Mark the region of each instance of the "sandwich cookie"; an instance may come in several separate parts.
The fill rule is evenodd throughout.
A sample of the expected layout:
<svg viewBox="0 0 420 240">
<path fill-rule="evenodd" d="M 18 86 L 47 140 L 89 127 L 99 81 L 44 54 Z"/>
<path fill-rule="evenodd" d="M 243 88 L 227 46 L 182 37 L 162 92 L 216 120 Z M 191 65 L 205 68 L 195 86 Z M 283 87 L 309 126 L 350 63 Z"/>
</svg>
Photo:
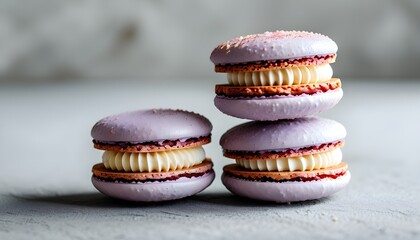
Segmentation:
<svg viewBox="0 0 420 240">
<path fill-rule="evenodd" d="M 171 200 L 183 198 L 200 192 L 211 184 L 215 176 L 210 159 L 205 157 L 205 152 L 202 146 L 210 142 L 212 126 L 208 119 L 200 115 L 182 110 L 160 109 L 150 109 L 123 113 L 103 118 L 94 125 L 91 132 L 95 149 L 104 150 L 101 163 L 94 165 L 92 169 L 92 183 L 100 192 L 111 197 L 131 201 L 141 201 L 146 202 Z"/>
<path fill-rule="evenodd" d="M 347 164 L 343 162 L 341 148 L 344 144 L 344 139 L 346 135 L 346 129 L 339 123 L 332 120 L 315 117 L 308 117 L 299 119 L 258 122 L 256 121 L 244 123 L 229 130 L 223 135 L 220 141 L 225 157 L 236 159 L 236 164 L 227 165 L 223 169 L 222 182 L 231 192 L 240 196 L 266 201 L 285 202 L 302 201 L 326 197 L 344 188 L 350 180 L 350 175 Z"/>
<path fill-rule="evenodd" d="M 317 33 L 298 31 L 277 31 L 238 37 L 219 45 L 212 51 L 210 59 L 215 65 L 215 72 L 227 73 L 227 84 L 220 84 L 215 87 L 216 96 L 214 100 L 215 106 L 224 113 L 235 117 L 253 120 L 268 121 L 282 119 L 291 119 L 309 116 L 328 110 L 337 104 L 343 96 L 340 79 L 332 78 L 333 72 L 330 63 L 335 62 L 338 47 L 335 42 L 328 37 Z"/>
</svg>

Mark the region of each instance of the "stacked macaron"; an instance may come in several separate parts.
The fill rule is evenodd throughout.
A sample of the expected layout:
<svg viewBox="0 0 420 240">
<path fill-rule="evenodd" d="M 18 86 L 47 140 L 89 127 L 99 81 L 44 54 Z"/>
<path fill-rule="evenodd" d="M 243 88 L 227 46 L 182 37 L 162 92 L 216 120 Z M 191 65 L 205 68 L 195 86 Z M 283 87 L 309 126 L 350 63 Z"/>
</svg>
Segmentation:
<svg viewBox="0 0 420 240">
<path fill-rule="evenodd" d="M 341 149 L 346 132 L 343 126 L 337 122 L 332 120 L 314 117 L 307 117 L 298 119 L 260 122 L 254 121 L 239 125 L 227 131 L 222 137 L 220 141 L 225 156 L 236 160 L 236 164 L 224 166 L 222 180 L 225 186 L 232 192 L 242 196 L 262 200 L 281 202 L 303 201 L 328 196 L 342 189 L 350 181 L 350 174 L 347 170 L 347 164 L 343 162 Z"/>
<path fill-rule="evenodd" d="M 350 180 L 350 173 L 347 169 L 347 164 L 342 161 L 341 147 L 343 146 L 346 133 L 345 128 L 336 121 L 311 116 L 334 107 L 341 100 L 343 93 L 340 80 L 332 77 L 333 73 L 330 64 L 336 60 L 337 44 L 325 35 L 307 32 L 287 31 L 276 31 L 236 38 L 221 44 L 214 49 L 210 58 L 215 65 L 216 72 L 227 73 L 228 84 L 216 85 L 216 95 L 214 102 L 217 108 L 224 113 L 233 116 L 257 121 L 245 123 L 228 130 L 221 138 L 220 143 L 224 151 L 224 156 L 235 159 L 236 163 L 224 167 L 222 181 L 229 190 L 238 195 L 261 200 L 281 202 L 302 201 L 328 196 L 344 188 Z"/>
<path fill-rule="evenodd" d="M 342 97 L 341 83 L 339 79 L 331 77 L 333 73 L 330 63 L 334 62 L 336 58 L 337 44 L 325 35 L 306 32 L 286 31 L 276 31 L 236 38 L 221 44 L 214 49 L 210 58 L 215 65 L 215 72 L 227 73 L 228 84 L 216 85 L 216 96 L 214 100 L 216 107 L 224 113 L 235 117 L 256 120 L 267 120 L 290 119 L 313 115 L 331 108 L 337 104 Z"/>
<path fill-rule="evenodd" d="M 210 142 L 212 126 L 208 119 L 195 113 L 180 110 L 162 109 L 152 109 L 124 113 L 103 118 L 94 125 L 91 132 L 93 139 L 94 147 L 101 150 L 105 150 L 102 157 L 102 162 L 93 166 L 92 184 L 104 194 L 115 198 L 132 201 L 163 201 L 183 198 L 200 192 L 211 184 L 215 176 L 210 159 L 205 157 L 205 152 L 202 146 Z"/>
</svg>

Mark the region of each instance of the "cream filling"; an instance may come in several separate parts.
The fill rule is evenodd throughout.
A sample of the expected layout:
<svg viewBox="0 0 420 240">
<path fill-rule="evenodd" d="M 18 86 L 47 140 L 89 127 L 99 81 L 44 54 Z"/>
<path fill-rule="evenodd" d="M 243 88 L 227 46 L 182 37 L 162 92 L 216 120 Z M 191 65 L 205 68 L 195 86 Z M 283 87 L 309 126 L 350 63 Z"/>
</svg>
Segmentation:
<svg viewBox="0 0 420 240">
<path fill-rule="evenodd" d="M 327 64 L 309 66 L 293 67 L 263 71 L 243 72 L 231 73 L 227 73 L 227 80 L 230 85 L 247 86 L 263 86 L 286 85 L 294 85 L 314 83 L 324 82 L 332 79 L 333 71 L 329 63 L 325 63 Z"/>
<path fill-rule="evenodd" d="M 317 153 L 315 154 L 297 157 L 283 157 L 278 159 L 266 160 L 257 159 L 253 160 L 236 160 L 237 164 L 247 169 L 263 171 L 308 171 L 321 169 L 337 165 L 342 161 L 342 153 L 340 148 L 338 148 L 327 152 Z"/>
<path fill-rule="evenodd" d="M 179 169 L 188 168 L 201 163 L 205 158 L 205 150 L 200 145 L 200 147 L 157 152 L 139 153 L 120 152 L 112 151 L 104 151 L 102 158 L 104 166 L 108 169 L 129 172 L 166 172 Z"/>
</svg>

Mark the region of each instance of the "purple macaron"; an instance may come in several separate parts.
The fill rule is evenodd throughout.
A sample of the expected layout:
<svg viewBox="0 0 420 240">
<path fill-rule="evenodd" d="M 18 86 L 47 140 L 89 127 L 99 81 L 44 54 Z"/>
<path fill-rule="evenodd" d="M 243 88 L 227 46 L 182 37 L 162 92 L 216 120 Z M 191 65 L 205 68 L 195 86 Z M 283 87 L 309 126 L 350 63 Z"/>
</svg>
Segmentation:
<svg viewBox="0 0 420 240">
<path fill-rule="evenodd" d="M 342 124 L 332 120 L 316 117 L 308 117 L 294 120 L 284 120 L 260 122 L 256 121 L 244 123 L 229 130 L 222 136 L 220 143 L 226 157 L 234 159 L 236 163 L 225 166 L 223 170 L 222 182 L 232 193 L 245 197 L 259 200 L 279 202 L 290 202 L 317 199 L 328 196 L 339 191 L 345 187 L 351 179 L 347 164 L 343 162 L 341 148 L 344 144 L 344 139 L 346 135 L 346 131 Z"/>
<path fill-rule="evenodd" d="M 128 112 L 103 118 L 94 125 L 91 132 L 93 139 L 94 147 L 103 151 L 102 162 L 93 166 L 92 183 L 99 191 L 111 197 L 129 201 L 146 202 L 164 201 L 178 199 L 190 196 L 200 192 L 209 186 L 215 178 L 212 161 L 206 155 L 202 145 L 210 143 L 212 126 L 208 119 L 196 113 L 181 110 L 163 109 L 151 109 Z"/>
<path fill-rule="evenodd" d="M 228 115 L 245 119 L 264 121 L 272 121 L 282 119 L 291 119 L 314 115 L 332 108 L 339 102 L 343 95 L 340 79 L 332 77 L 333 73 L 330 63 L 336 62 L 337 44 L 328 37 L 317 33 L 298 31 L 277 31 L 238 37 L 218 45 L 213 51 L 210 58 L 215 65 L 215 72 L 226 73 L 227 79 L 227 84 L 216 84 L 214 104 L 219 110 Z"/>
</svg>

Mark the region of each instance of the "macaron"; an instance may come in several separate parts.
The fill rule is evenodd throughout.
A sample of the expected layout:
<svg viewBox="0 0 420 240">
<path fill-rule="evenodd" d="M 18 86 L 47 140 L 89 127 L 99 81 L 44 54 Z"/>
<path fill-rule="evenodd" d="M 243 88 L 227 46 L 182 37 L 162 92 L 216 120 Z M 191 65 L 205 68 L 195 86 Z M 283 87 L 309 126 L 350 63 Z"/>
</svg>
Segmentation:
<svg viewBox="0 0 420 240">
<path fill-rule="evenodd" d="M 208 119 L 196 113 L 181 110 L 163 109 L 151 109 L 128 112 L 103 118 L 94 125 L 91 131 L 91 135 L 93 139 L 94 148 L 104 151 L 101 163 L 94 165 L 92 169 L 93 175 L 91 180 L 94 186 L 102 193 L 114 198 L 131 201 L 148 202 L 164 201 L 178 199 L 190 196 L 200 192 L 211 184 L 215 176 L 211 159 L 207 158 L 202 145 L 209 143 L 211 138 L 212 125 Z"/>
<path fill-rule="evenodd" d="M 277 31 L 238 37 L 220 44 L 212 51 L 210 59 L 215 65 L 215 72 L 226 73 L 227 77 L 227 84 L 218 84 L 215 88 L 216 96 L 213 103 L 219 110 L 228 115 L 245 119 L 265 121 L 284 119 L 291 119 L 314 115 L 332 108 L 339 102 L 343 95 L 340 79 L 332 77 L 333 71 L 330 64 L 335 62 L 338 47 L 335 42 L 326 36 L 316 33 L 301 31 Z"/>
<path fill-rule="evenodd" d="M 228 165 L 223 168 L 222 182 L 232 193 L 248 198 L 266 201 L 283 202 L 289 202 L 311 200 L 329 196 L 343 189 L 349 182 L 351 176 L 346 163 L 342 161 L 342 155 L 341 148 L 344 144 L 344 139 L 346 135 L 346 129 L 339 123 L 332 120 L 316 117 L 307 117 L 293 120 L 263 121 L 252 121 L 234 127 L 226 132 L 220 139 L 220 144 L 223 149 L 224 156 L 235 159 L 236 163 Z"/>
</svg>

